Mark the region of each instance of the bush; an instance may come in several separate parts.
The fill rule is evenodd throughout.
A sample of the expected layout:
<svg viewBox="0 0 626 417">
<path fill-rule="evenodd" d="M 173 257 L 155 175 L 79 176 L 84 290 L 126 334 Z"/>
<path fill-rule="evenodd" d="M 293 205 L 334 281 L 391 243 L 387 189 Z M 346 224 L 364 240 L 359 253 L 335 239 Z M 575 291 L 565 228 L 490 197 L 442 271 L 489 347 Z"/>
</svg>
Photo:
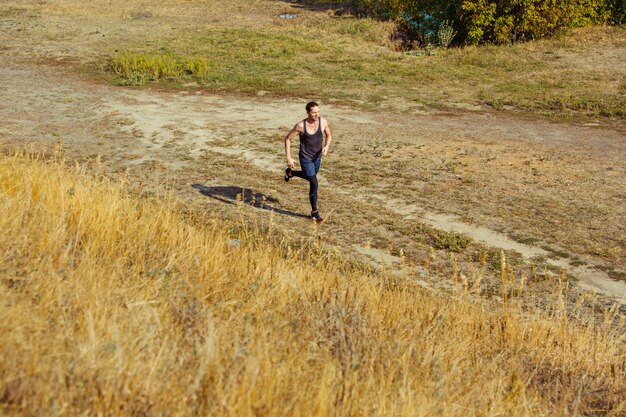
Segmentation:
<svg viewBox="0 0 626 417">
<path fill-rule="evenodd" d="M 438 30 L 437 35 L 438 42 L 440 46 L 447 48 L 452 42 L 457 33 L 453 27 L 453 23 L 449 22 L 446 19 L 441 25 Z"/>
<path fill-rule="evenodd" d="M 609 23 L 614 24 L 626 24 L 626 0 L 606 0 L 606 6 L 607 10 L 610 15 L 610 19 Z"/>
<path fill-rule="evenodd" d="M 473 44 L 488 42 L 503 43 L 535 39 L 549 36 L 566 27 L 578 27 L 587 26 L 597 23 L 606 23 L 610 16 L 605 6 L 605 0 L 566 0 L 560 1 L 516 0 L 498 0 L 489 3 L 485 0 L 465 0 L 461 2 L 459 18 L 463 27 L 467 30 L 466 43 Z"/>
<path fill-rule="evenodd" d="M 366 14 L 397 21 L 404 42 L 411 45 L 416 44 L 423 46 L 433 40 L 450 21 L 456 22 L 451 29 L 459 35 L 454 39 L 456 43 L 474 44 L 485 43 L 505 43 L 535 39 L 552 35 L 563 28 L 588 26 L 593 24 L 620 23 L 626 22 L 625 0 L 462 0 L 454 1 L 432 0 L 352 0 L 352 4 L 356 14 Z"/>
</svg>

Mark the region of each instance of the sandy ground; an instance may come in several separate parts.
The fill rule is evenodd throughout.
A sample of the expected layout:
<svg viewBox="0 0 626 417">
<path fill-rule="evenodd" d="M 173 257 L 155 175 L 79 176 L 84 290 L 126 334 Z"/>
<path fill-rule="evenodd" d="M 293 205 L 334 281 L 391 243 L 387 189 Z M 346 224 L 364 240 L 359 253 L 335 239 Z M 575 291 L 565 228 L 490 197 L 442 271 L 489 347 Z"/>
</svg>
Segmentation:
<svg viewBox="0 0 626 417">
<path fill-rule="evenodd" d="M 415 114 L 396 113 L 390 110 L 372 112 L 322 103 L 322 113 L 329 121 L 335 137 L 330 155 L 325 158 L 320 176 L 320 206 L 328 221 L 317 232 L 329 243 L 365 261 L 399 266 L 398 250 L 417 265 L 431 255 L 431 242 L 419 231 L 426 227 L 443 231 L 458 231 L 472 237 L 475 243 L 485 250 L 504 249 L 519 254 L 522 259 L 562 269 L 581 286 L 626 304 L 626 249 L 624 220 L 626 213 L 626 132 L 618 125 L 577 125 L 556 123 L 493 112 L 434 111 Z M 258 216 L 272 216 L 275 222 L 296 236 L 309 234 L 307 186 L 296 180 L 287 184 L 282 179 L 284 164 L 282 137 L 304 115 L 304 100 L 209 95 L 201 91 L 174 92 L 116 87 L 97 82 L 72 70 L 59 55 L 53 59 L 31 51 L 45 47 L 29 38 L 5 38 L 0 53 L 0 142 L 6 145 L 62 142 L 70 159 L 87 160 L 100 156 L 110 175 L 126 172 L 135 183 L 149 186 L 159 180 L 172 186 L 181 200 L 192 207 L 230 216 L 236 211 L 233 201 L 243 188 L 245 199 L 257 208 Z M 54 16 L 41 24 L 57 36 L 73 30 L 54 25 Z M 2 22 L 13 31 L 30 15 L 23 13 Z M 77 34 L 87 33 L 86 25 L 76 27 Z M 423 269 L 415 268 L 416 279 L 422 279 Z M 450 254 L 440 251 L 440 258 Z"/>
</svg>

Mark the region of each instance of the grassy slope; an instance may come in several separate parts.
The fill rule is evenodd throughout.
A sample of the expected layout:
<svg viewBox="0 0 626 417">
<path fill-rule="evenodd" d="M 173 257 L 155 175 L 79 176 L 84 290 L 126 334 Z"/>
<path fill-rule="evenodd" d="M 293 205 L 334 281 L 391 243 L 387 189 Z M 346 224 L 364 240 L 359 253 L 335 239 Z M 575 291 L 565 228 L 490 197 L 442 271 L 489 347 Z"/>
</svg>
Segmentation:
<svg viewBox="0 0 626 417">
<path fill-rule="evenodd" d="M 395 52 L 390 37 L 392 26 L 388 23 L 349 17 L 333 17 L 321 12 L 301 11 L 301 17 L 286 21 L 276 18 L 279 7 L 268 4 L 248 11 L 260 15 L 257 24 L 249 28 L 248 21 L 215 12 L 210 25 L 183 28 L 148 40 L 137 39 L 117 44 L 112 56 L 119 58 L 122 53 L 129 51 L 134 55 L 155 57 L 167 53 L 181 60 L 201 58 L 208 63 L 208 72 L 192 76 L 180 74 L 159 79 L 162 84 L 177 87 L 191 81 L 211 90 L 252 93 L 262 90 L 279 95 L 310 96 L 373 107 L 384 105 L 401 108 L 409 108 L 489 105 L 498 108 L 509 106 L 528 111 L 557 116 L 623 117 L 626 109 L 624 94 L 624 70 L 619 68 L 619 58 L 605 52 L 604 47 L 623 49 L 626 44 L 624 28 L 596 28 L 582 30 L 550 40 L 510 46 L 439 50 L 437 56 L 417 57 Z M 129 66 L 123 64 L 109 68 L 119 76 L 122 83 L 142 83 L 147 77 L 136 75 L 150 70 L 150 65 Z"/>
<path fill-rule="evenodd" d="M 435 295 L 406 280 L 352 270 L 336 255 L 325 254 L 313 244 L 299 252 L 259 228 L 223 223 L 215 219 L 184 218 L 168 196 L 149 200 L 129 192 L 124 183 L 117 184 L 85 174 L 83 169 L 65 169 L 63 162 L 48 163 L 23 157 L 0 158 L 0 206 L 5 215 L 0 220 L 0 256 L 3 260 L 1 281 L 0 406 L 3 415 L 78 415 L 86 411 L 108 415 L 342 415 L 529 415 L 618 415 L 624 412 L 625 349 L 610 313 L 601 327 L 566 319 L 557 288 L 551 313 L 521 314 L 516 305 L 531 296 L 523 286 L 514 289 L 505 303 L 488 306 L 474 303 L 470 294 Z"/>
</svg>

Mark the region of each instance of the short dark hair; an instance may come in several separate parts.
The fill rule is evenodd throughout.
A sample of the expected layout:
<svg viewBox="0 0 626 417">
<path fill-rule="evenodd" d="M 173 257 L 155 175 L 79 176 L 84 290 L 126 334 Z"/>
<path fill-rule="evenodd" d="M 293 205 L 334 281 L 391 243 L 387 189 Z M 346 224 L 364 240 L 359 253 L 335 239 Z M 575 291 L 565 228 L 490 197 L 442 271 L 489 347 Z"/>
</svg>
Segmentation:
<svg viewBox="0 0 626 417">
<path fill-rule="evenodd" d="M 307 103 L 306 108 L 307 113 L 309 113 L 313 107 L 319 107 L 318 103 L 317 103 L 314 101 L 309 101 L 311 102 Z"/>
</svg>

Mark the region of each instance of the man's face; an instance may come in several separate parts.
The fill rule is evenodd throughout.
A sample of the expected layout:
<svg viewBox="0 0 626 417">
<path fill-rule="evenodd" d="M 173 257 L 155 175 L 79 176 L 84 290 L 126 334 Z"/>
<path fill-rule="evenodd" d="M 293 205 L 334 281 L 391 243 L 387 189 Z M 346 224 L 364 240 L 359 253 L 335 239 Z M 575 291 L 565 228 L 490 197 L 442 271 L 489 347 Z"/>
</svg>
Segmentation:
<svg viewBox="0 0 626 417">
<path fill-rule="evenodd" d="M 312 107 L 310 111 L 308 113 L 310 120 L 317 121 L 318 119 L 320 110 L 319 107 L 315 106 L 316 107 Z"/>
</svg>

